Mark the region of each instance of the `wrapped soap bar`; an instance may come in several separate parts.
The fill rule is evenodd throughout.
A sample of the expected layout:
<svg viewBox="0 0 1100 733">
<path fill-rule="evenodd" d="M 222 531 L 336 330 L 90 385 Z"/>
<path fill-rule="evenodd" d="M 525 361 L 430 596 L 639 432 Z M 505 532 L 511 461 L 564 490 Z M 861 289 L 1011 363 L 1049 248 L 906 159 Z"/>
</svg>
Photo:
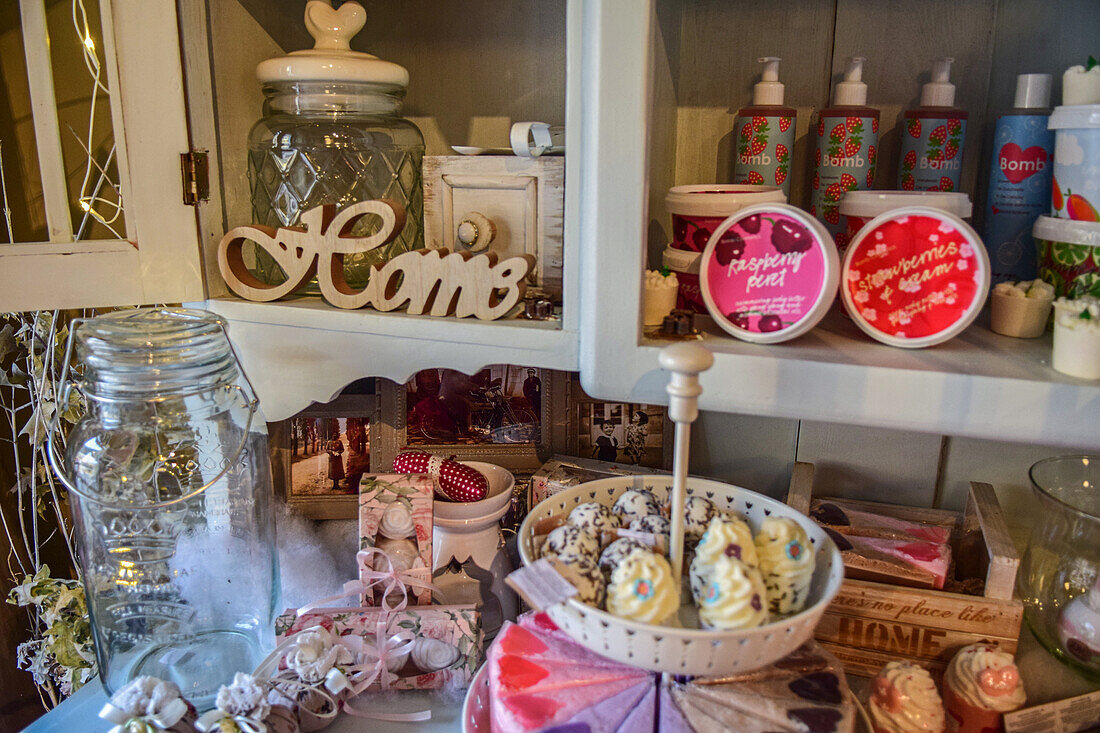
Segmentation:
<svg viewBox="0 0 1100 733">
<path fill-rule="evenodd" d="M 897 540 L 839 534 L 831 529 L 825 528 L 840 550 L 844 564 L 846 577 L 853 579 L 881 582 L 904 586 L 942 589 L 951 563 L 951 553 L 949 545 L 917 540 Z"/>
<path fill-rule="evenodd" d="M 298 615 L 294 610 L 288 610 L 276 620 L 276 635 L 280 641 L 320 625 L 338 637 L 355 655 L 355 664 L 366 670 L 379 672 L 370 689 L 387 688 L 397 690 L 422 689 L 461 689 L 469 684 L 480 661 L 482 646 L 480 617 L 474 605 L 411 607 L 400 610 L 387 612 L 379 608 L 321 608 Z M 379 628 L 383 635 L 379 641 Z"/>
<path fill-rule="evenodd" d="M 845 501 L 833 499 L 814 499 L 811 504 L 810 516 L 819 524 L 832 529 L 842 534 L 898 540 L 922 540 L 938 544 L 944 544 L 950 541 L 950 528 L 924 522 L 908 521 L 867 511 Z"/>
</svg>

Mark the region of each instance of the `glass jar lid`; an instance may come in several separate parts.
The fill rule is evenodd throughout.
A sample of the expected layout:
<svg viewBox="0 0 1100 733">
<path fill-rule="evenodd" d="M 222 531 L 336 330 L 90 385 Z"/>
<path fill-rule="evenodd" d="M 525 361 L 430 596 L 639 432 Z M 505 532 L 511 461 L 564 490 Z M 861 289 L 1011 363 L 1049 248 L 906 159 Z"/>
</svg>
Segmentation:
<svg viewBox="0 0 1100 733">
<path fill-rule="evenodd" d="M 409 80 L 407 69 L 397 64 L 382 60 L 373 55 L 350 50 L 350 41 L 362 28 L 366 19 L 366 12 L 358 2 L 344 2 L 337 10 L 332 7 L 330 0 L 308 0 L 304 15 L 306 28 L 315 40 L 315 48 L 295 51 L 285 56 L 265 60 L 257 66 L 257 77 L 262 83 L 307 81 L 362 82 L 406 88 Z"/>
</svg>

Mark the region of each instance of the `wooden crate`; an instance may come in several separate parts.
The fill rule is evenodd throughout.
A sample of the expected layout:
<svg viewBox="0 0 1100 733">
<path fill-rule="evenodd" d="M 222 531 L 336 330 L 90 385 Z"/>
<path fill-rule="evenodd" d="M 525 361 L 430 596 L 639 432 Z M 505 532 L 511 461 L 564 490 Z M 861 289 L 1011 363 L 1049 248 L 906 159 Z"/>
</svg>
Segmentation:
<svg viewBox="0 0 1100 733">
<path fill-rule="evenodd" d="M 887 662 L 901 658 L 917 662 L 939 676 L 960 646 L 982 641 L 994 642 L 1004 650 L 1015 653 L 1023 614 L 1022 602 L 1013 595 L 1019 560 L 992 485 L 971 481 L 968 503 L 962 514 L 942 510 L 843 500 L 847 504 L 876 513 L 906 520 L 954 524 L 951 541 L 957 579 L 978 578 L 985 580 L 981 596 L 950 592 L 899 587 L 881 583 L 846 579 L 816 630 L 814 637 L 841 660 L 849 673 L 871 677 Z M 813 464 L 795 463 L 787 500 L 789 505 L 808 515 L 813 491 Z"/>
</svg>

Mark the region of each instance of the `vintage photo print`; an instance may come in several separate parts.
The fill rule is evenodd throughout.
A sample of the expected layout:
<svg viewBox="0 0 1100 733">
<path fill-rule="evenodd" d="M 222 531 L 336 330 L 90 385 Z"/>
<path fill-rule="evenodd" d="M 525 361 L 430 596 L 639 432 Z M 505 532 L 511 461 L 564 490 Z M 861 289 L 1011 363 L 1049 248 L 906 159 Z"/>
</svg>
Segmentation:
<svg viewBox="0 0 1100 733">
<path fill-rule="evenodd" d="M 295 416 L 289 420 L 288 433 L 290 461 L 289 498 L 332 495 L 354 495 L 358 493 L 359 481 L 363 474 L 370 472 L 370 417 Z"/>
<path fill-rule="evenodd" d="M 461 445 L 536 444 L 540 442 L 543 386 L 543 377 L 539 369 L 507 365 L 492 365 L 470 376 L 450 369 L 431 369 L 418 372 L 405 386 L 406 426 L 406 443 L 408 447 L 438 445 Z"/>
<path fill-rule="evenodd" d="M 665 458 L 665 407 L 633 403 L 616 403 L 584 400 L 577 402 L 574 406 L 576 444 L 575 453 L 578 457 L 657 468 L 663 467 Z"/>
</svg>

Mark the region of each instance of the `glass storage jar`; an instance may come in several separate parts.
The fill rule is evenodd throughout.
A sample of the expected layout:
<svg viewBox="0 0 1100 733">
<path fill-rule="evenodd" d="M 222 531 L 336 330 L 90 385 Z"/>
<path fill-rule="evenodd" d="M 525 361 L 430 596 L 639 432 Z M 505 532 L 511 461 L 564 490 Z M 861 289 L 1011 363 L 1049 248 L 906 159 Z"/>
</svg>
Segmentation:
<svg viewBox="0 0 1100 733">
<path fill-rule="evenodd" d="M 274 643 L 273 622 L 278 606 L 278 574 L 266 425 L 253 392 L 237 384 L 243 376 L 220 320 L 206 311 L 182 309 L 139 309 L 114 312 L 74 324 L 68 348 L 75 346 L 82 372 L 74 386 L 86 397 L 87 412 L 69 434 L 64 457 L 58 456 L 50 433 L 51 464 L 71 492 L 75 533 L 100 675 L 109 694 L 141 674 L 173 681 L 198 708 L 211 707 L 219 685 L 230 682 L 235 672 L 252 670 Z"/>
<path fill-rule="evenodd" d="M 399 115 L 409 78 L 406 69 L 369 54 L 351 51 L 349 41 L 362 27 L 366 15 L 357 3 L 345 2 L 334 12 L 326 0 L 310 0 L 305 9 L 305 24 L 315 40 L 315 48 L 264 61 L 256 68 L 265 98 L 262 118 L 251 128 L 248 144 L 248 166 L 253 222 L 275 228 L 297 226 L 303 212 L 323 204 L 335 204 L 337 209 L 363 200 L 388 199 L 405 207 L 407 220 L 401 234 L 390 243 L 374 250 L 344 256 L 345 277 L 352 286 L 361 287 L 367 282 L 371 265 L 424 246 L 422 172 L 425 140 L 416 125 Z M 253 273 L 268 284 L 280 283 L 286 278 L 270 256 L 256 247 Z M 379 223 L 371 218 L 361 223 L 361 237 L 374 232 Z"/>
</svg>

